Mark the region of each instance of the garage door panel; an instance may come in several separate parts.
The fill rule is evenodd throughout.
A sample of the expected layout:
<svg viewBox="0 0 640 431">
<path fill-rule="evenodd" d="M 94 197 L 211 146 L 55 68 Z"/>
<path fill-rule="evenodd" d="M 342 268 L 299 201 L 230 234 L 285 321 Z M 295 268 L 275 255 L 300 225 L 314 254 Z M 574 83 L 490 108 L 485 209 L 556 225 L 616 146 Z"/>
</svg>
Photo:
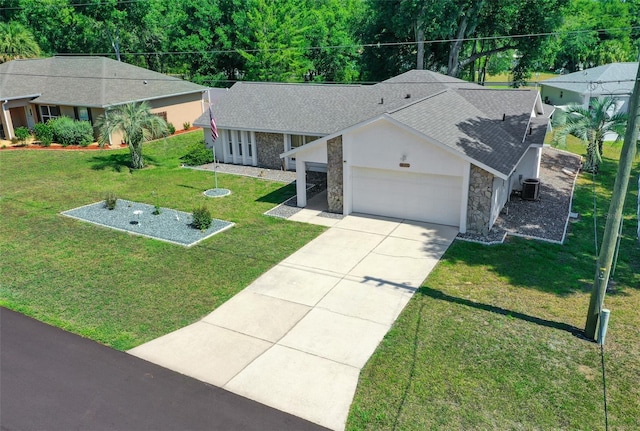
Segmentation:
<svg viewBox="0 0 640 431">
<path fill-rule="evenodd" d="M 353 167 L 352 172 L 353 211 L 357 212 L 458 226 L 459 225 L 462 182 L 462 177 L 410 173 L 406 172 Z"/>
</svg>

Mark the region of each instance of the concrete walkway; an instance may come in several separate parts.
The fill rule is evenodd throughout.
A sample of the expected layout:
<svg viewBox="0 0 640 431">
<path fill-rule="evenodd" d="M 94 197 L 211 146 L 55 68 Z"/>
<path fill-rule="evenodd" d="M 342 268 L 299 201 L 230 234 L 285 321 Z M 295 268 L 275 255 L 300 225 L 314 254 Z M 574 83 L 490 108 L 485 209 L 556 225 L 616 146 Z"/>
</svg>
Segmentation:
<svg viewBox="0 0 640 431">
<path fill-rule="evenodd" d="M 131 350 L 131 354 L 337 431 L 343 430 L 361 370 L 414 292 L 419 287 L 458 233 L 454 227 L 361 216 L 348 216 L 340 220 L 317 216 L 321 212 L 308 209 L 296 214 L 298 220 L 332 226 L 328 230 L 267 272 L 240 293 L 200 321 Z"/>
</svg>

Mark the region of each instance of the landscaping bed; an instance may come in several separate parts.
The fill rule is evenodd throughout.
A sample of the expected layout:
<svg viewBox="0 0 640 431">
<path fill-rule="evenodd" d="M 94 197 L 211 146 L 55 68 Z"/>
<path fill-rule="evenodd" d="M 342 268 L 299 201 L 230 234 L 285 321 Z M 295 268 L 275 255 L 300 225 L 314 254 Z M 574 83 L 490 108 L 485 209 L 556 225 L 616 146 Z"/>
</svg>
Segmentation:
<svg viewBox="0 0 640 431">
<path fill-rule="evenodd" d="M 221 220 L 214 219 L 208 229 L 200 230 L 192 226 L 193 218 L 191 213 L 166 208 L 162 208 L 147 204 L 119 199 L 114 209 L 108 209 L 104 201 L 99 202 L 62 212 L 63 215 L 102 226 L 179 245 L 190 246 L 232 227 L 234 223 Z"/>
</svg>

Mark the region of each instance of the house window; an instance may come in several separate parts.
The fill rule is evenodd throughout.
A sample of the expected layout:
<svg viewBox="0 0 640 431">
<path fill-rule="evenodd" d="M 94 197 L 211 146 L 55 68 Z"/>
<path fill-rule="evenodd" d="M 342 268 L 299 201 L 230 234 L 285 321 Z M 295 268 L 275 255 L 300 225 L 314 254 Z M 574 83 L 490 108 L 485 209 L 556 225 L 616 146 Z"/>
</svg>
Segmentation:
<svg viewBox="0 0 640 431">
<path fill-rule="evenodd" d="M 74 110 L 76 118 L 77 119 L 81 121 L 88 121 L 92 123 L 91 113 L 89 109 L 86 107 L 75 107 Z"/>
<path fill-rule="evenodd" d="M 60 110 L 58 106 L 50 105 L 42 105 L 40 106 L 40 110 L 41 118 L 42 122 L 47 122 L 48 120 L 58 118 L 60 115 Z"/>
<path fill-rule="evenodd" d="M 296 135 L 291 135 L 291 149 L 297 148 L 302 146 L 319 138 L 314 136 Z M 295 157 L 291 157 L 290 160 L 292 161 L 296 161 Z"/>
<path fill-rule="evenodd" d="M 249 158 L 250 157 L 253 157 L 253 147 L 252 136 L 252 132 L 247 132 L 248 153 Z"/>
<path fill-rule="evenodd" d="M 304 145 L 304 136 L 298 135 L 292 135 L 291 138 L 291 148 L 296 148 L 301 146 Z"/>
<path fill-rule="evenodd" d="M 297 148 L 315 140 L 319 138 L 315 136 L 295 135 L 291 135 L 291 148 Z"/>
<path fill-rule="evenodd" d="M 237 138 L 238 152 L 239 156 L 241 156 L 243 155 L 242 142 L 242 138 L 243 132 L 239 131 L 237 133 Z"/>
</svg>

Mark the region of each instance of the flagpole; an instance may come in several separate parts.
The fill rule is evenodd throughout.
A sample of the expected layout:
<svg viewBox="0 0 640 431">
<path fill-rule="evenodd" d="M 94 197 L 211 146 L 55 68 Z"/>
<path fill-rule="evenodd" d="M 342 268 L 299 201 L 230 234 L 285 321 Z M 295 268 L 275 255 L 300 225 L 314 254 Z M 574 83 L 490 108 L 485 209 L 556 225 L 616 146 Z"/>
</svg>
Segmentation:
<svg viewBox="0 0 640 431">
<path fill-rule="evenodd" d="M 211 127 L 212 147 L 213 155 L 214 169 L 214 173 L 215 189 L 218 190 L 217 173 L 217 163 L 215 155 L 215 142 L 218 136 L 217 129 L 213 115 L 211 107 L 211 100 L 209 100 L 210 106 L 209 105 L 210 123 Z"/>
<path fill-rule="evenodd" d="M 212 147 L 213 149 L 213 154 L 214 172 L 215 187 L 216 191 L 218 189 L 217 174 L 217 164 L 215 154 L 215 140 Z"/>
</svg>

